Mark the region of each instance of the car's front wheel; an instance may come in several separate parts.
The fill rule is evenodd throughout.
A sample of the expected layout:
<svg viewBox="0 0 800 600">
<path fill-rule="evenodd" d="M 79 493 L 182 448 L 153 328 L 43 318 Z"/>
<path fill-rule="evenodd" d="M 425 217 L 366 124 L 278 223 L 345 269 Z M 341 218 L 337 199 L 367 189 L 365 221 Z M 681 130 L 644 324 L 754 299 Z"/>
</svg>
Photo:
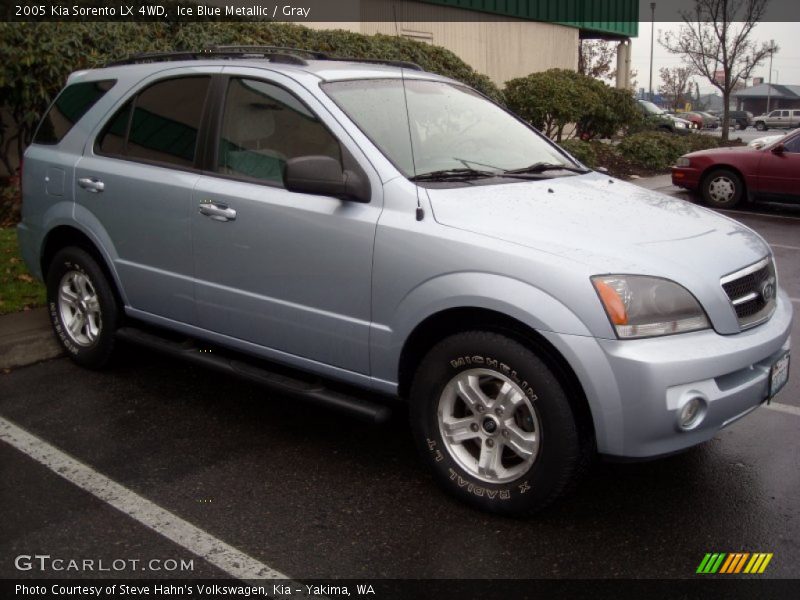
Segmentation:
<svg viewBox="0 0 800 600">
<path fill-rule="evenodd" d="M 704 201 L 709 205 L 716 208 L 731 208 L 739 204 L 744 192 L 744 185 L 739 175 L 732 171 L 727 169 L 717 169 L 708 174 L 703 181 L 702 192 Z"/>
<path fill-rule="evenodd" d="M 766 123 L 760 121 L 755 123 L 755 128 L 760 131 L 766 131 L 767 129 Z"/>
<path fill-rule="evenodd" d="M 422 361 L 414 378 L 411 391 L 411 426 L 419 449 L 440 484 L 459 499 L 480 509 L 496 513 L 519 515 L 530 514 L 548 505 L 571 487 L 589 463 L 593 447 L 579 427 L 566 391 L 549 367 L 529 348 L 512 339 L 494 332 L 475 331 L 457 334 L 445 339 L 431 349 Z"/>
<path fill-rule="evenodd" d="M 46 283 L 48 304 L 51 321 L 58 339 L 68 354 L 76 363 L 89 368 L 100 368 L 109 361 L 114 345 L 114 334 L 120 315 L 119 305 L 103 271 L 95 259 L 83 249 L 69 246 L 59 251 L 52 260 L 47 272 Z"/>
</svg>

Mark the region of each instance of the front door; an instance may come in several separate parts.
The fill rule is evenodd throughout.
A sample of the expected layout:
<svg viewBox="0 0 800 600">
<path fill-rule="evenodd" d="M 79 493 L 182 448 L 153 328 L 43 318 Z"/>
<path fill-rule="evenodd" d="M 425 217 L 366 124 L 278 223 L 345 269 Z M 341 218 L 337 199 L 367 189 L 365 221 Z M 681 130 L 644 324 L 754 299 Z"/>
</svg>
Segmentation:
<svg viewBox="0 0 800 600">
<path fill-rule="evenodd" d="M 800 132 L 789 136 L 782 141 L 784 151 L 776 153 L 768 149 L 763 152 L 763 156 L 759 164 L 758 182 L 759 192 L 764 195 L 779 199 L 800 199 Z"/>
<path fill-rule="evenodd" d="M 371 276 L 373 244 L 380 207 L 380 195 L 367 204 L 324 196 L 289 192 L 283 185 L 283 168 L 288 158 L 310 155 L 326 155 L 342 161 L 341 143 L 305 103 L 285 88 L 263 79 L 232 77 L 227 81 L 222 117 L 217 136 L 213 175 L 201 176 L 194 193 L 193 233 L 198 319 L 202 328 L 272 350 L 277 359 L 297 357 L 364 374 L 368 373 L 368 348 L 371 311 Z"/>
</svg>

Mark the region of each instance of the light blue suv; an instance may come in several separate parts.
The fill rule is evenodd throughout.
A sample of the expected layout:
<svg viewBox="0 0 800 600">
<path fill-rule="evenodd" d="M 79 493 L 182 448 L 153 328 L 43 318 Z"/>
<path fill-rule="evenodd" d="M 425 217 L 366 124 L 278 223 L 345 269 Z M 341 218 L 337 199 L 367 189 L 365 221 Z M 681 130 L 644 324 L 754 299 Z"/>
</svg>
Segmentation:
<svg viewBox="0 0 800 600">
<path fill-rule="evenodd" d="M 777 394 L 788 376 L 791 303 L 779 287 L 771 249 L 755 232 L 723 216 L 591 171 L 516 117 L 466 86 L 407 64 L 334 59 L 319 54 L 270 48 L 225 48 L 207 52 L 141 56 L 106 68 L 75 73 L 49 110 L 25 155 L 20 243 L 28 268 L 46 282 L 51 319 L 62 345 L 77 363 L 94 369 L 106 364 L 118 339 L 136 342 L 263 384 L 284 394 L 380 421 L 396 401 L 408 402 L 414 438 L 437 480 L 454 495 L 484 510 L 510 514 L 531 514 L 570 489 L 594 454 L 637 459 L 672 453 L 700 443 Z"/>
</svg>

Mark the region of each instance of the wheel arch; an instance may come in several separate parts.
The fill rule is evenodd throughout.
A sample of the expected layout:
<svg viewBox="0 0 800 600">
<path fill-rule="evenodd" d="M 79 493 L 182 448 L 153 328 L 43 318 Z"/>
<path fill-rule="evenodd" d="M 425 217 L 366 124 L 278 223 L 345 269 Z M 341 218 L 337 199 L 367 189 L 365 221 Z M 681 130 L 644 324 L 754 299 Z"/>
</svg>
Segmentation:
<svg viewBox="0 0 800 600">
<path fill-rule="evenodd" d="M 580 427 L 586 433 L 594 437 L 594 424 L 590 407 L 585 391 L 575 371 L 561 353 L 547 340 L 527 324 L 503 313 L 486 308 L 472 307 L 459 307 L 442 310 L 427 317 L 415 327 L 407 338 L 401 351 L 398 369 L 398 393 L 402 398 L 407 398 L 416 369 L 425 354 L 439 341 L 451 335 L 472 330 L 489 331 L 507 336 L 528 348 L 543 360 L 565 388 Z"/>
<path fill-rule="evenodd" d="M 51 229 L 43 238 L 40 253 L 40 263 L 42 275 L 46 278 L 49 267 L 57 252 L 63 248 L 71 246 L 78 247 L 85 251 L 96 260 L 101 269 L 106 276 L 109 283 L 116 296 L 120 306 L 125 306 L 123 291 L 115 271 L 113 269 L 111 260 L 103 251 L 98 243 L 92 239 L 88 233 L 71 224 L 70 225 L 62 224 Z"/>
<path fill-rule="evenodd" d="M 715 171 L 724 170 L 729 170 L 736 174 L 740 179 L 744 187 L 742 199 L 749 200 L 749 181 L 741 169 L 731 164 L 725 163 L 714 163 L 705 169 L 702 173 L 699 180 L 700 182 L 699 188 L 702 193 L 707 180 Z"/>
</svg>

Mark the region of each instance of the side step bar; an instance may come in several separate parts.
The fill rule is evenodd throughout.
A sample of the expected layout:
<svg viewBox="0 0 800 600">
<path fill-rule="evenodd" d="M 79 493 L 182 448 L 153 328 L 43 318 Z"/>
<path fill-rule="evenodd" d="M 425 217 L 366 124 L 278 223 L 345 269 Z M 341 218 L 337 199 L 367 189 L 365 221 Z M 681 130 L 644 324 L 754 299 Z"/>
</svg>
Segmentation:
<svg viewBox="0 0 800 600">
<path fill-rule="evenodd" d="M 279 393 L 345 413 L 367 422 L 378 424 L 388 421 L 392 412 L 389 407 L 369 400 L 327 389 L 322 383 L 293 378 L 228 356 L 223 352 L 219 354 L 203 352 L 200 348 L 173 341 L 134 327 L 124 327 L 117 330 L 116 335 L 118 339 L 146 347 L 224 373 L 244 379 Z"/>
</svg>

